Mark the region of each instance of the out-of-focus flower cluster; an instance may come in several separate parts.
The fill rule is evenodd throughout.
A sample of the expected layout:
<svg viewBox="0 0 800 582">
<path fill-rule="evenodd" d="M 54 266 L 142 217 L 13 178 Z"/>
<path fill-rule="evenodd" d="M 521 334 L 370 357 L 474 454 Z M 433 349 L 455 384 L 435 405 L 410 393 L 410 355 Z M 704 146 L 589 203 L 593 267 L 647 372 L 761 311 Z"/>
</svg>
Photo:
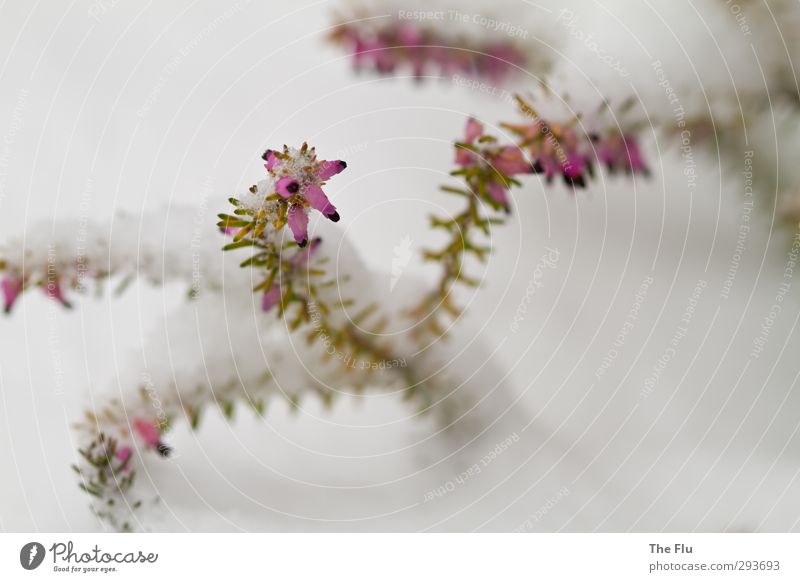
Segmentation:
<svg viewBox="0 0 800 582">
<path fill-rule="evenodd" d="M 518 103 L 521 111 L 529 120 L 521 123 L 505 123 L 501 125 L 517 136 L 519 148 L 527 151 L 531 159 L 533 171 L 542 174 L 549 184 L 556 177 L 561 176 L 567 185 L 584 188 L 588 178 L 594 176 L 596 163 L 602 165 L 610 173 L 642 174 L 648 175 L 649 171 L 640 148 L 637 137 L 631 133 L 624 133 L 617 129 L 600 132 L 581 132 L 575 127 L 575 123 L 563 123 L 548 122 L 541 118 L 530 104 L 518 97 Z"/>
<path fill-rule="evenodd" d="M 428 76 L 451 76 L 457 74 L 475 78 L 481 78 L 496 83 L 504 81 L 516 70 L 526 65 L 525 54 L 511 41 L 468 41 L 450 36 L 443 35 L 439 29 L 410 22 L 382 22 L 376 25 L 373 21 L 361 21 L 342 22 L 333 31 L 330 38 L 351 53 L 355 70 L 371 70 L 384 75 L 408 73 L 419 79 Z"/>
</svg>

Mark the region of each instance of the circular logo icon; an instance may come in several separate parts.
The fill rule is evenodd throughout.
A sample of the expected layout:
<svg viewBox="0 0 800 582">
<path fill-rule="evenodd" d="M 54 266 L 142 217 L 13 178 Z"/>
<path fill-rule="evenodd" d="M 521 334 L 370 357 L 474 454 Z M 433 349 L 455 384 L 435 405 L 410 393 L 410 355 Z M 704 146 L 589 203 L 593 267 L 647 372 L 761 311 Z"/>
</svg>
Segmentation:
<svg viewBox="0 0 800 582">
<path fill-rule="evenodd" d="M 20 562 L 23 568 L 27 570 L 32 570 L 40 566 L 44 559 L 46 554 L 44 546 L 37 542 L 29 542 L 23 546 L 20 552 Z"/>
</svg>

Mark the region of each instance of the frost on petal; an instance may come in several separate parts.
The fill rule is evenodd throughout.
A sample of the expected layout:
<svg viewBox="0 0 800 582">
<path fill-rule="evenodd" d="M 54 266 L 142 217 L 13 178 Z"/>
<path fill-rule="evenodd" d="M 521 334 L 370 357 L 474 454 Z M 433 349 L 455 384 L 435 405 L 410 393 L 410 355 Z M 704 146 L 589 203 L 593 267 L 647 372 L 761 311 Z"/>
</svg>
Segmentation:
<svg viewBox="0 0 800 582">
<path fill-rule="evenodd" d="M 307 187 L 303 193 L 304 197 L 311 205 L 315 209 L 334 222 L 340 219 L 335 207 L 330 202 L 321 188 L 317 185 L 312 184 Z"/>
<path fill-rule="evenodd" d="M 4 308 L 6 313 L 10 312 L 14 304 L 22 290 L 22 282 L 17 278 L 5 276 L 0 284 L 4 298 Z"/>
<path fill-rule="evenodd" d="M 278 284 L 274 284 L 268 291 L 263 294 L 262 298 L 262 302 L 261 306 L 262 310 L 266 312 L 272 309 L 275 305 L 279 303 L 281 296 L 280 291 L 280 287 Z"/>
<path fill-rule="evenodd" d="M 321 181 L 325 181 L 343 171 L 347 166 L 346 162 L 339 160 L 335 160 L 331 161 L 321 161 L 318 173 L 318 177 Z"/>
<path fill-rule="evenodd" d="M 151 447 L 157 447 L 160 443 L 160 432 L 157 426 L 153 422 L 139 418 L 138 418 L 133 421 L 133 427 L 145 443 L 147 445 Z"/>
<path fill-rule="evenodd" d="M 291 177 L 283 177 L 276 182 L 276 191 L 284 198 L 290 198 L 300 190 L 300 186 L 297 180 Z"/>
<path fill-rule="evenodd" d="M 306 209 L 300 205 L 294 204 L 290 206 L 288 213 L 288 224 L 294 236 L 295 241 L 302 247 L 306 245 L 308 240 L 308 215 Z"/>
</svg>

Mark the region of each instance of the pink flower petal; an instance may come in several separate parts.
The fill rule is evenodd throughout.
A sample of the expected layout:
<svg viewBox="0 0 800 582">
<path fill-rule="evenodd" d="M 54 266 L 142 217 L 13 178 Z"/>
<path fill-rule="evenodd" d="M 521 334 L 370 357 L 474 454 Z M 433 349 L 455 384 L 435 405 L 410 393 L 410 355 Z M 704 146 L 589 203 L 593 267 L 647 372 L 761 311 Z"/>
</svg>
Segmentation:
<svg viewBox="0 0 800 582">
<path fill-rule="evenodd" d="M 346 162 L 339 160 L 332 161 L 322 161 L 319 167 L 318 174 L 318 178 L 323 182 L 343 171 L 347 166 Z"/>
<path fill-rule="evenodd" d="M 547 181 L 550 182 L 554 176 L 556 176 L 560 171 L 560 166 L 556 159 L 549 155 L 540 155 L 537 159 L 534 165 L 534 171 L 537 173 L 544 173 Z"/>
<path fill-rule="evenodd" d="M 280 290 L 280 286 L 278 284 L 274 284 L 262 297 L 262 311 L 266 312 L 273 308 L 277 304 L 278 304 L 281 298 Z"/>
<path fill-rule="evenodd" d="M 567 159 L 563 166 L 563 174 L 569 178 L 577 178 L 583 175 L 586 170 L 586 167 L 584 158 L 575 152 L 571 152 L 567 155 Z"/>
<path fill-rule="evenodd" d="M 116 458 L 121 462 L 123 466 L 122 471 L 125 473 L 129 473 L 131 470 L 131 465 L 129 462 L 133 452 L 132 447 L 124 446 L 117 449 Z"/>
<path fill-rule="evenodd" d="M 528 173 L 532 172 L 531 166 L 525 158 L 521 150 L 515 146 L 506 146 L 501 149 L 499 154 L 492 159 L 492 163 L 497 170 L 502 173 L 509 176 L 517 174 Z"/>
<path fill-rule="evenodd" d="M 626 149 L 627 155 L 626 154 L 628 164 L 631 171 L 636 173 L 640 172 L 646 174 L 649 172 L 637 140 L 636 137 L 630 136 L 624 136 L 623 141 Z"/>
<path fill-rule="evenodd" d="M 455 162 L 459 165 L 463 167 L 468 167 L 474 165 L 476 162 L 476 158 L 475 153 L 468 150 L 462 147 L 456 147 L 456 155 Z"/>
<path fill-rule="evenodd" d="M 264 154 L 262 155 L 262 159 L 266 161 L 265 168 L 269 171 L 273 169 L 275 165 L 278 161 L 277 157 L 272 150 L 266 150 Z"/>
<path fill-rule="evenodd" d="M 133 421 L 133 426 L 146 445 L 153 447 L 157 447 L 159 445 L 160 437 L 160 432 L 157 426 L 150 421 L 139 418 Z"/>
<path fill-rule="evenodd" d="M 404 45 L 409 46 L 414 46 L 419 45 L 422 41 L 422 34 L 417 26 L 409 24 L 405 24 L 399 27 L 398 34 L 399 41 Z"/>
<path fill-rule="evenodd" d="M 340 219 L 335 207 L 330 202 L 321 188 L 317 185 L 311 184 L 304 190 L 303 194 L 305 198 L 315 210 L 317 210 L 335 223 Z"/>
<path fill-rule="evenodd" d="M 384 74 L 388 74 L 393 73 L 397 65 L 397 62 L 390 48 L 382 48 L 375 54 L 375 60 L 377 71 Z"/>
<path fill-rule="evenodd" d="M 288 224 L 294 236 L 295 240 L 301 247 L 307 245 L 308 235 L 307 231 L 308 221 L 308 215 L 306 209 L 296 203 L 290 206 L 288 213 Z"/>
<path fill-rule="evenodd" d="M 48 297 L 57 301 L 67 308 L 71 308 L 71 304 L 66 299 L 64 295 L 59 281 L 57 279 L 46 282 L 43 288 L 44 292 Z"/>
<path fill-rule="evenodd" d="M 14 304 L 22 290 L 22 283 L 18 278 L 7 276 L 2 279 L 0 285 L 4 298 L 5 311 L 6 313 L 10 312 Z"/>
<path fill-rule="evenodd" d="M 298 192 L 300 188 L 299 183 L 294 178 L 288 177 L 283 177 L 277 181 L 276 186 L 277 191 L 282 197 L 287 199 L 290 198 Z"/>
<path fill-rule="evenodd" d="M 312 240 L 310 244 L 294 256 L 291 260 L 293 267 L 300 267 L 308 264 L 308 262 L 312 256 L 317 250 L 321 244 L 322 240 L 320 237 L 317 237 Z"/>
<path fill-rule="evenodd" d="M 508 199 L 506 193 L 506 188 L 499 183 L 495 182 L 489 182 L 487 185 L 487 190 L 492 199 L 494 200 L 502 206 L 508 211 L 510 210 Z"/>
<path fill-rule="evenodd" d="M 465 137 L 465 143 L 471 144 L 483 134 L 483 125 L 473 118 L 469 118 L 466 124 Z"/>
</svg>

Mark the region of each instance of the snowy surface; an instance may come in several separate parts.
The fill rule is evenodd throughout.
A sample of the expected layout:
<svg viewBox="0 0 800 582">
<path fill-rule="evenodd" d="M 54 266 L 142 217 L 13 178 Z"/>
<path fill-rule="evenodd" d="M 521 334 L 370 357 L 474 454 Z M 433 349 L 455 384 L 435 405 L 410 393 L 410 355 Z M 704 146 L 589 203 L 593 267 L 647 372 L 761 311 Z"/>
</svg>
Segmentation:
<svg viewBox="0 0 800 582">
<path fill-rule="evenodd" d="M 445 348 L 477 408 L 445 432 L 432 416 L 418 417 L 397 395 L 339 398 L 331 411 L 311 398 L 295 414 L 278 398 L 262 420 L 241 410 L 232 424 L 211 413 L 196 434 L 179 424 L 170 439 L 178 454 L 170 462 L 151 461 L 142 480 L 162 501 L 139 514 L 143 528 L 156 530 L 396 531 L 790 530 L 799 528 L 798 367 L 800 302 L 798 275 L 784 279 L 792 230 L 776 223 L 774 191 L 757 190 L 742 257 L 727 284 L 742 222 L 744 150 L 720 156 L 713 136 L 693 148 L 697 185 L 690 189 L 677 142 L 646 128 L 645 144 L 654 174 L 649 180 L 604 176 L 578 197 L 530 178 L 514 195 L 514 217 L 491 236 L 495 251 L 479 292 L 467 297 L 471 309 Z M 342 217 L 340 226 L 378 278 L 384 300 L 401 302 L 436 274 L 416 252 L 439 239 L 425 228 L 427 213 L 455 206 L 436 190 L 451 166 L 451 140 L 460 135 L 466 116 L 477 115 L 488 125 L 517 118 L 507 98 L 452 83 L 352 75 L 347 58 L 323 42 L 336 6 L 332 3 L 80 2 L 61 5 L 6 2 L 0 11 L 0 201 L 3 241 L 69 218 L 109 224 L 113 215 L 195 207 L 197 220 L 211 223 L 228 198 L 263 177 L 258 157 L 265 147 L 311 141 L 324 159 L 345 158 L 349 167 L 328 190 Z M 171 282 L 163 290 L 137 283 L 120 297 L 83 298 L 73 312 L 61 312 L 39 294 L 28 294 L 0 327 L 0 530 L 98 530 L 69 467 L 75 455 L 71 424 L 96 395 L 126 388 L 116 383 L 121 370 L 160 355 L 175 370 L 203 371 L 205 362 L 169 360 L 155 336 L 180 349 L 206 321 L 184 299 L 185 288 Z M 745 37 L 723 2 L 575 4 L 579 29 L 595 34 L 602 49 L 620 59 L 630 75 L 617 76 L 542 3 L 510 2 L 491 10 L 471 1 L 469 10 L 529 24 L 532 43 L 556 59 L 553 84 L 569 91 L 580 108 L 598 105 L 592 95 L 639 95 L 648 119 L 669 119 L 672 109 L 651 65 L 658 59 L 688 110 L 735 119 L 739 101 L 763 91 L 764 76 L 786 67 L 787 56 L 773 46 L 778 34 Z M 776 142 L 768 113 L 753 163 L 754 173 L 775 175 Z M 388 276 L 397 247 L 407 236 L 415 253 L 393 290 Z M 157 225 L 142 224 L 137 246 L 168 239 Z M 523 77 L 513 89 L 535 89 L 534 76 Z M 522 305 L 527 307 L 518 330 L 511 326 Z M 556 253 L 558 260 L 543 268 L 542 257 Z M 225 354 L 209 353 L 210 367 Z M 598 373 L 613 348 L 617 356 Z"/>
</svg>

